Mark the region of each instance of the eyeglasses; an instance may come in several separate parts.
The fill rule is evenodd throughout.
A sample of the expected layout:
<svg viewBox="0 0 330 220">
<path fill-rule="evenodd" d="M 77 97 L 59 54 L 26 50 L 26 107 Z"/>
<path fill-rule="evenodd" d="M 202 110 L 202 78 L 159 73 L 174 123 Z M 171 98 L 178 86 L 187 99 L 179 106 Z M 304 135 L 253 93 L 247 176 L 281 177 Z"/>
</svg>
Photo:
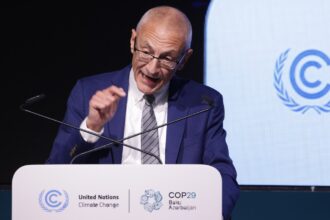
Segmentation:
<svg viewBox="0 0 330 220">
<path fill-rule="evenodd" d="M 153 59 L 157 59 L 159 62 L 161 67 L 167 69 L 174 70 L 176 67 L 182 60 L 184 56 L 184 55 L 179 59 L 181 60 L 169 60 L 171 59 L 157 57 L 145 51 L 140 50 L 135 47 L 137 46 L 134 46 L 134 50 L 135 52 L 137 51 L 139 55 L 139 60 L 143 62 L 148 63 L 152 61 Z"/>
</svg>

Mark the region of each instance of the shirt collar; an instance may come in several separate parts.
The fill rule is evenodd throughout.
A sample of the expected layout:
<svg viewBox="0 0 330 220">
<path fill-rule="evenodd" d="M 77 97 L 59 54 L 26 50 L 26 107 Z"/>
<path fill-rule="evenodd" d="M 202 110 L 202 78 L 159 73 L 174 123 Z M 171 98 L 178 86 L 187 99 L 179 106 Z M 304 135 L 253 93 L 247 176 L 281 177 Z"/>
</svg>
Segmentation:
<svg viewBox="0 0 330 220">
<path fill-rule="evenodd" d="M 134 73 L 133 69 L 131 69 L 129 77 L 129 91 L 133 92 L 132 93 L 132 96 L 134 100 L 134 103 L 137 104 L 138 102 L 142 102 L 143 100 L 144 93 L 141 92 L 138 88 L 135 80 Z M 160 91 L 156 92 L 157 93 L 153 94 L 155 96 L 155 100 L 153 105 L 160 105 L 164 104 L 167 100 L 169 84 L 169 82 L 161 88 Z"/>
</svg>

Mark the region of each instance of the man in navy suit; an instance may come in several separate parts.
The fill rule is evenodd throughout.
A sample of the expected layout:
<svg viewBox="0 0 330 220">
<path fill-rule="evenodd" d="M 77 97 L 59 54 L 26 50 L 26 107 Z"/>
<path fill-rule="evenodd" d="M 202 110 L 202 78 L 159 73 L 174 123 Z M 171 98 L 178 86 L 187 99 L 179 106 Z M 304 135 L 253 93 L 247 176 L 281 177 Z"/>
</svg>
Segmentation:
<svg viewBox="0 0 330 220">
<path fill-rule="evenodd" d="M 201 110 L 208 108 L 211 101 L 214 107 L 206 112 L 170 125 L 157 129 L 157 149 L 152 152 L 167 164 L 205 164 L 215 167 L 221 173 L 223 184 L 223 218 L 228 219 L 238 197 L 239 191 L 236 179 L 236 172 L 229 154 L 225 139 L 226 133 L 223 128 L 224 112 L 222 97 L 218 92 L 208 87 L 195 82 L 181 79 L 175 75 L 176 71 L 182 69 L 192 54 L 191 44 L 192 32 L 190 21 L 181 11 L 171 7 L 162 6 L 151 9 L 145 13 L 131 34 L 130 47 L 132 55 L 132 65 L 118 71 L 92 76 L 79 80 L 73 89 L 67 103 L 67 109 L 64 121 L 100 135 L 106 136 L 118 140 L 140 132 L 142 125 L 142 112 L 146 102 L 145 97 L 153 97 L 154 101 L 150 104 L 153 108 L 155 121 L 160 125 Z M 53 146 L 48 162 L 60 164 L 69 163 L 73 157 L 79 154 L 106 144 L 108 141 L 61 125 Z M 75 163 L 143 164 L 142 153 L 120 145 L 107 149 L 93 152 L 77 159 Z M 127 139 L 124 143 L 141 149 L 141 136 Z"/>
</svg>

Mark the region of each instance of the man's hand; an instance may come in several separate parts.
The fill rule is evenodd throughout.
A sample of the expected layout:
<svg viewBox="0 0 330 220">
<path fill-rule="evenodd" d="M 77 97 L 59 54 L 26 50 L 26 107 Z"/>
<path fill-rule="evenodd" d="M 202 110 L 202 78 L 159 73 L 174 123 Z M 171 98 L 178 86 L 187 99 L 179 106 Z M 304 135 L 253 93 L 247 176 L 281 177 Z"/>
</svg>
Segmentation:
<svg viewBox="0 0 330 220">
<path fill-rule="evenodd" d="M 126 95 L 125 91 L 121 88 L 117 87 L 113 85 L 103 90 L 99 91 L 96 92 L 92 97 L 89 103 L 89 112 L 86 123 L 87 127 L 90 129 L 98 132 L 101 131 L 107 121 L 111 120 L 115 114 L 117 110 L 119 100 L 123 97 L 127 96 Z"/>
</svg>

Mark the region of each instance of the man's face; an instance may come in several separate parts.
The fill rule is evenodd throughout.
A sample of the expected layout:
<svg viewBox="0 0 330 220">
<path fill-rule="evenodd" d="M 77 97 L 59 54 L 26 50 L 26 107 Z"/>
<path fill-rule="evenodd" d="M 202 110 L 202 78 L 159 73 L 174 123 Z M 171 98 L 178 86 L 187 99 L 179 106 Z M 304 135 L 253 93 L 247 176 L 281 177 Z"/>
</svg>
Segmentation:
<svg viewBox="0 0 330 220">
<path fill-rule="evenodd" d="M 146 53 L 156 57 L 174 62 L 180 60 L 184 54 L 183 52 L 185 44 L 184 38 L 182 36 L 172 32 L 168 32 L 165 28 L 158 27 L 151 25 L 146 25 L 137 32 L 133 29 L 130 44 L 131 42 L 131 52 L 133 53 L 132 66 L 138 89 L 145 94 L 153 94 L 158 91 L 171 80 L 178 66 L 175 65 L 175 69 L 166 68 L 158 59 L 154 58 L 147 62 L 143 57 Z M 182 63 L 186 62 L 184 58 Z M 182 66 L 184 65 L 180 64 L 178 65 Z"/>
</svg>

